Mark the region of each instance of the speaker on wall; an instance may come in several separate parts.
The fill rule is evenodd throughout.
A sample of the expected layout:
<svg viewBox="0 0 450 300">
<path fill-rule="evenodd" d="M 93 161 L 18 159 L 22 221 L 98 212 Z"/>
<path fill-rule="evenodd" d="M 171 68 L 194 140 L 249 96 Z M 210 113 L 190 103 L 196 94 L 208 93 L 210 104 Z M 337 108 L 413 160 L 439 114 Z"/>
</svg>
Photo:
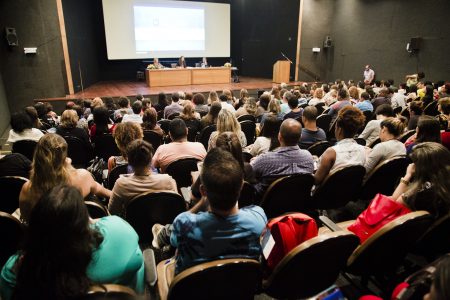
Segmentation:
<svg viewBox="0 0 450 300">
<path fill-rule="evenodd" d="M 327 48 L 333 47 L 332 46 L 332 40 L 330 36 L 326 36 L 324 42 L 324 46 L 322 47 Z"/>
<path fill-rule="evenodd" d="M 17 37 L 15 28 L 10 27 L 6 27 L 5 30 L 5 34 L 7 42 L 9 46 L 18 46 L 18 39 Z"/>
<path fill-rule="evenodd" d="M 422 41 L 422 38 L 418 37 L 415 37 L 410 39 L 410 50 L 416 51 L 420 50 Z"/>
</svg>

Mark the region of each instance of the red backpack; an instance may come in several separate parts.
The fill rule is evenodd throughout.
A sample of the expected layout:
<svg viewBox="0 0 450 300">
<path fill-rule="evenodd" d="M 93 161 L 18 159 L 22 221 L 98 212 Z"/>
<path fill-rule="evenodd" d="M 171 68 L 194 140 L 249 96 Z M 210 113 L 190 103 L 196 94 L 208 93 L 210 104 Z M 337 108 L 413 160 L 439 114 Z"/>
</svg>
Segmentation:
<svg viewBox="0 0 450 300">
<path fill-rule="evenodd" d="M 262 235 L 263 251 L 268 269 L 273 270 L 284 257 L 288 253 L 294 248 L 307 240 L 317 236 L 318 232 L 316 222 L 310 217 L 301 213 L 294 213 L 292 214 L 284 215 L 270 220 L 267 225 Z"/>
</svg>

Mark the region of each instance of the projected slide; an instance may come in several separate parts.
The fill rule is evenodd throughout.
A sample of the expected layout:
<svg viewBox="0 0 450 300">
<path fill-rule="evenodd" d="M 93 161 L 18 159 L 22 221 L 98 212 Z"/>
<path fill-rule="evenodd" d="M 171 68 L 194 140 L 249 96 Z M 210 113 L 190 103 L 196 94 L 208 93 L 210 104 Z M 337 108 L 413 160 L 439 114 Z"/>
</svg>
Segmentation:
<svg viewBox="0 0 450 300">
<path fill-rule="evenodd" d="M 134 6 L 134 20 L 136 48 L 136 52 L 171 51 L 201 51 L 205 50 L 205 14 L 204 9 L 167 7 L 147 6 Z"/>
</svg>

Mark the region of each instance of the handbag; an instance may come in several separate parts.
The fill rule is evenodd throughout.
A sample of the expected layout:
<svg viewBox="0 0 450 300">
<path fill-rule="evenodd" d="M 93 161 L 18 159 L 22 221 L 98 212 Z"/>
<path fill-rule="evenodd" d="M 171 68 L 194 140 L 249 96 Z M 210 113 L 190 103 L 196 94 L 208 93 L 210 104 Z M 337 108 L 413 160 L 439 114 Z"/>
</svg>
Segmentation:
<svg viewBox="0 0 450 300">
<path fill-rule="evenodd" d="M 107 169 L 107 163 L 102 159 L 104 158 L 95 157 L 94 159 L 90 161 L 90 164 L 88 168 L 87 169 L 94 177 L 97 182 L 101 184 L 103 183 L 103 170 Z"/>
<path fill-rule="evenodd" d="M 294 248 L 305 241 L 317 236 L 318 232 L 316 222 L 310 217 L 301 213 L 293 213 L 272 219 L 267 224 L 266 229 L 262 234 L 263 237 L 270 234 L 273 239 L 274 243 L 273 247 L 266 258 L 266 265 L 268 269 L 273 270 L 276 266 L 284 257 L 288 253 Z"/>
<path fill-rule="evenodd" d="M 398 202 L 382 194 L 377 194 L 371 202 L 366 210 L 363 211 L 358 217 L 354 223 L 347 228 L 360 238 L 361 243 L 365 242 L 369 237 L 379 229 L 388 223 L 401 216 L 411 212 L 409 208 Z"/>
</svg>

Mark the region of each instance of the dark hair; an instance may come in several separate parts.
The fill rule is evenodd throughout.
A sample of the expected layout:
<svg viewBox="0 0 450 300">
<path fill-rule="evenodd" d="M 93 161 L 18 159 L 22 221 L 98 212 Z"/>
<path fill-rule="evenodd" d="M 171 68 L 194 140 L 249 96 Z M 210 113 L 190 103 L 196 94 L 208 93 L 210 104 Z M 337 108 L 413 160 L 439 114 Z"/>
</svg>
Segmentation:
<svg viewBox="0 0 450 300">
<path fill-rule="evenodd" d="M 401 120 L 397 118 L 390 117 L 385 119 L 380 123 L 380 127 L 383 128 L 383 127 L 387 128 L 388 132 L 394 136 L 394 137 L 398 137 L 399 136 L 403 133 L 405 126 L 404 122 Z"/>
<path fill-rule="evenodd" d="M 377 115 L 382 115 L 388 117 L 394 117 L 394 113 L 391 105 L 387 104 L 383 104 L 381 105 L 380 105 L 376 108 L 375 113 Z"/>
<path fill-rule="evenodd" d="M 114 103 L 114 99 L 111 97 L 104 97 L 104 103 L 108 110 L 112 111 L 116 110 L 116 104 Z"/>
<path fill-rule="evenodd" d="M 210 108 L 206 116 L 203 117 L 204 120 L 209 124 L 216 124 L 218 116 L 222 108 L 221 105 L 221 103 L 217 101 L 216 101 L 212 103 Z"/>
<path fill-rule="evenodd" d="M 435 297 L 433 300 L 441 300 L 450 299 L 450 284 L 449 286 L 450 278 L 450 257 L 448 254 L 437 266 L 435 271 L 433 275 L 433 282 L 432 284 L 436 299 Z"/>
<path fill-rule="evenodd" d="M 417 127 L 417 131 L 416 144 L 423 142 L 432 142 L 441 143 L 440 126 L 439 121 L 433 117 L 429 116 L 420 116 L 418 120 Z"/>
<path fill-rule="evenodd" d="M 288 104 L 289 108 L 294 109 L 298 107 L 298 99 L 292 94 L 286 97 Z"/>
<path fill-rule="evenodd" d="M 425 77 L 425 73 L 423 72 L 418 72 L 417 75 L 418 75 L 418 79 L 423 79 Z"/>
<path fill-rule="evenodd" d="M 228 210 L 234 207 L 239 197 L 243 181 L 243 172 L 239 164 L 230 152 L 229 152 L 217 147 L 210 150 L 207 154 L 203 162 L 203 166 L 200 176 L 201 181 L 205 188 L 209 204 L 213 209 Z"/>
<path fill-rule="evenodd" d="M 173 140 L 175 141 L 179 139 L 183 138 L 187 136 L 186 126 L 185 121 L 179 118 L 176 118 L 172 120 L 171 121 L 169 125 L 169 132 L 172 139 Z"/>
<path fill-rule="evenodd" d="M 151 100 L 147 98 L 146 98 L 141 101 L 142 103 L 142 109 L 145 109 L 151 107 Z"/>
<path fill-rule="evenodd" d="M 204 95 L 200 93 L 196 93 L 193 97 L 193 99 L 192 100 L 195 105 L 201 105 L 205 104 L 205 99 Z"/>
<path fill-rule="evenodd" d="M 71 108 L 74 110 L 75 110 L 79 118 L 81 118 L 83 115 L 83 110 L 81 106 L 79 105 L 75 105 Z"/>
<path fill-rule="evenodd" d="M 423 111 L 422 109 L 421 102 L 419 101 L 412 101 L 409 106 L 409 109 L 412 113 L 413 111 L 415 115 L 421 115 Z"/>
<path fill-rule="evenodd" d="M 10 123 L 11 127 L 15 132 L 20 133 L 24 131 L 26 129 L 31 129 L 33 125 L 32 121 L 30 117 L 26 112 L 22 111 L 11 114 L 11 118 Z"/>
<path fill-rule="evenodd" d="M 230 152 L 237 161 L 243 170 L 244 170 L 244 164 L 242 152 L 242 147 L 240 143 L 239 137 L 234 133 L 230 131 L 226 132 L 224 132 L 219 135 L 218 136 L 216 140 L 216 147 L 220 148 L 229 152 Z"/>
<path fill-rule="evenodd" d="M 126 97 L 120 97 L 118 101 L 118 103 L 121 109 L 122 108 L 127 108 L 129 104 L 129 99 Z"/>
<path fill-rule="evenodd" d="M 222 94 L 219 96 L 219 100 L 222 102 L 227 102 L 229 100 L 227 96 L 228 95 Z"/>
<path fill-rule="evenodd" d="M 164 92 L 160 92 L 158 95 L 158 104 L 162 106 L 163 108 L 168 105 L 167 101 L 167 97 L 165 93 Z"/>
<path fill-rule="evenodd" d="M 74 299 L 86 293 L 91 283 L 86 273 L 87 268 L 92 258 L 92 253 L 101 243 L 103 239 L 100 233 L 92 229 L 89 222 L 89 215 L 80 191 L 76 187 L 61 185 L 53 188 L 38 201 L 32 210 L 22 257 L 18 262 L 17 284 L 14 292 L 13 299 Z"/>
<path fill-rule="evenodd" d="M 136 100 L 142 101 L 144 98 L 142 94 L 137 94 L 136 96 Z"/>
<path fill-rule="evenodd" d="M 47 109 L 44 103 L 40 102 L 36 102 L 34 106 L 37 112 L 39 119 L 46 119 L 47 111 Z"/>
<path fill-rule="evenodd" d="M 262 94 L 259 99 L 259 106 L 263 107 L 265 111 L 266 110 L 267 111 L 269 103 L 270 103 L 271 98 L 270 96 L 266 94 Z"/>
<path fill-rule="evenodd" d="M 310 121 L 314 121 L 316 120 L 318 115 L 318 111 L 316 107 L 312 106 L 308 106 L 304 108 L 302 116 L 307 120 Z"/>
<path fill-rule="evenodd" d="M 262 126 L 260 136 L 263 136 L 267 138 L 270 138 L 271 142 L 270 144 L 269 151 L 270 151 L 280 146 L 278 138 L 278 134 L 280 130 L 281 122 L 276 116 L 268 114 Z"/>
<path fill-rule="evenodd" d="M 135 169 L 145 167 L 150 165 L 152 159 L 152 155 L 154 150 L 151 144 L 143 140 L 138 139 L 131 142 L 126 148 L 128 164 Z"/>
<path fill-rule="evenodd" d="M 178 102 L 180 98 L 180 95 L 176 92 L 172 94 L 171 97 L 172 101 L 174 102 Z"/>
<path fill-rule="evenodd" d="M 340 127 L 343 131 L 344 138 L 353 138 L 358 131 L 364 124 L 365 120 L 365 116 L 358 108 L 351 106 L 346 106 L 339 111 L 338 116 L 336 120 L 336 129 Z"/>
<path fill-rule="evenodd" d="M 298 121 L 294 119 L 289 118 L 285 120 L 281 123 L 280 130 L 280 134 L 286 146 L 293 146 L 298 145 L 301 135 L 302 126 L 301 125 Z"/>
<path fill-rule="evenodd" d="M 143 121 L 142 126 L 144 130 L 152 130 L 156 127 L 157 123 L 157 115 L 156 111 L 152 108 L 147 108 L 144 112 L 142 118 Z"/>
<path fill-rule="evenodd" d="M 142 110 L 142 102 L 138 100 L 136 100 L 132 105 L 132 109 L 134 114 L 139 114 Z"/>
<path fill-rule="evenodd" d="M 39 122 L 38 115 L 36 109 L 32 106 L 28 106 L 24 108 L 24 112 L 27 113 L 31 120 L 33 127 L 39 128 Z"/>
<path fill-rule="evenodd" d="M 109 133 L 109 127 L 108 129 L 109 119 L 109 114 L 107 108 L 103 106 L 100 106 L 93 109 L 93 116 L 94 124 L 96 125 L 96 129 L 95 134 L 97 136 L 101 135 L 105 133 Z"/>
<path fill-rule="evenodd" d="M 338 93 L 339 100 L 340 99 L 347 99 L 349 96 L 348 91 L 346 89 L 342 88 L 341 88 Z"/>
<path fill-rule="evenodd" d="M 362 92 L 360 96 L 362 99 L 366 100 L 370 100 L 370 96 L 368 92 Z"/>
<path fill-rule="evenodd" d="M 441 107 L 442 113 L 448 115 L 450 114 L 450 97 L 444 97 L 446 98 L 441 98 L 438 102 L 438 103 Z"/>
</svg>

